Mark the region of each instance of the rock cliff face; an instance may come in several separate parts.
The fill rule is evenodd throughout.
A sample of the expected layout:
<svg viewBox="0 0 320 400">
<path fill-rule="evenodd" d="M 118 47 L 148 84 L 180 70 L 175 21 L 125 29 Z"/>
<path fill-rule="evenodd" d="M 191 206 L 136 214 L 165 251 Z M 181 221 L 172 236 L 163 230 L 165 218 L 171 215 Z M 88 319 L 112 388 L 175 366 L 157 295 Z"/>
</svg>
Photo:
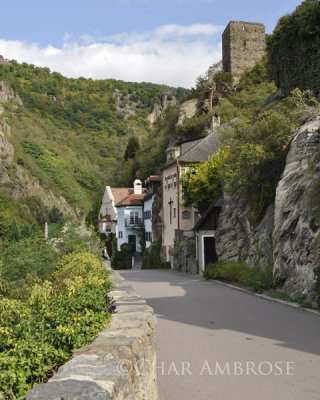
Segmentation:
<svg viewBox="0 0 320 400">
<path fill-rule="evenodd" d="M 291 144 L 282 178 L 278 184 L 274 205 L 269 206 L 262 221 L 255 227 L 250 222 L 250 210 L 243 200 L 236 196 L 225 195 L 225 202 L 219 218 L 219 228 L 216 233 L 216 250 L 220 259 L 232 261 L 244 261 L 249 265 L 273 265 L 276 279 L 290 295 L 312 297 L 315 279 L 314 268 L 320 265 L 320 228 L 309 201 L 310 192 L 314 184 L 320 177 L 320 114 L 313 120 L 302 125 L 297 131 Z"/>
<path fill-rule="evenodd" d="M 275 203 L 275 227 L 273 235 L 274 241 L 274 270 L 277 280 L 284 283 L 284 288 L 292 295 L 301 295 L 309 296 L 314 286 L 314 268 L 320 264 L 320 232 L 319 225 L 314 217 L 313 211 L 308 201 L 310 192 L 314 183 L 320 178 L 320 160 L 316 158 L 320 151 L 320 115 L 315 119 L 303 125 L 297 132 L 292 142 L 287 158 L 286 166 L 282 178 L 277 187 Z M 309 165 L 314 162 L 313 168 Z"/>
<path fill-rule="evenodd" d="M 187 120 L 192 118 L 197 114 L 198 110 L 198 99 L 190 99 L 192 100 L 185 101 L 181 106 L 179 111 L 179 115 L 177 125 L 183 125 L 183 123 Z"/>
<path fill-rule="evenodd" d="M 3 103 L 10 102 L 14 107 L 18 107 L 22 105 L 20 97 L 16 95 L 12 89 L 2 81 L 0 81 L 0 190 L 10 193 L 14 199 L 18 200 L 27 196 L 33 196 L 39 198 L 43 205 L 49 209 L 49 210 L 55 206 L 63 212 L 71 214 L 74 212 L 62 196 L 58 197 L 54 196 L 52 193 L 45 190 L 34 177 L 30 176 L 29 172 L 22 166 L 17 164 L 14 159 L 14 148 L 10 142 L 11 133 L 11 129 L 1 116 L 3 113 Z"/>
<path fill-rule="evenodd" d="M 151 124 L 154 124 L 159 117 L 162 117 L 164 110 L 169 106 L 177 105 L 178 103 L 177 99 L 176 98 L 171 91 L 171 90 L 167 89 L 169 90 L 165 90 L 161 97 L 160 102 L 155 104 L 154 105 L 152 112 L 147 117 Z"/>
<path fill-rule="evenodd" d="M 219 227 L 215 235 L 217 255 L 221 259 L 229 261 L 245 261 L 249 266 L 259 265 L 264 266 L 273 264 L 272 235 L 274 227 L 274 206 L 272 205 L 269 207 L 262 221 L 256 226 L 251 226 L 250 219 L 251 209 L 237 196 L 231 196 L 225 193 L 224 205 L 219 218 Z"/>
</svg>

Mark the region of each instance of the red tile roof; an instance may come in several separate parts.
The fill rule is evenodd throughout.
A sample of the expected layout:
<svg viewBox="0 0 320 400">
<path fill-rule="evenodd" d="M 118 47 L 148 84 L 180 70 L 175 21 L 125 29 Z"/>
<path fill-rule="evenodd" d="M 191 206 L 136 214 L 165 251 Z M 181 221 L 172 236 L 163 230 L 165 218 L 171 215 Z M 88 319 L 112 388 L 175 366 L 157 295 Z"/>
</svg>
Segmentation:
<svg viewBox="0 0 320 400">
<path fill-rule="evenodd" d="M 145 196 L 145 194 L 130 194 L 128 197 L 122 200 L 118 203 L 116 205 L 117 207 L 122 206 L 129 206 L 129 205 L 133 206 L 137 206 L 142 204 L 142 201 Z"/>
<path fill-rule="evenodd" d="M 132 194 L 133 194 L 133 189 L 131 188 L 112 188 L 111 186 L 111 190 L 112 192 L 115 205 L 123 200 Z"/>
</svg>

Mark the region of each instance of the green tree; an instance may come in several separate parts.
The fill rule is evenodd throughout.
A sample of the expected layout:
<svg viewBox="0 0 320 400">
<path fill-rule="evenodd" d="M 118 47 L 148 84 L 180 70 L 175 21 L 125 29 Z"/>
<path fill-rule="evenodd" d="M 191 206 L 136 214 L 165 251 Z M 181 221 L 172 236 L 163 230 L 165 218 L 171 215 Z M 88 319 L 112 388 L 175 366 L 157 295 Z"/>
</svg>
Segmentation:
<svg viewBox="0 0 320 400">
<path fill-rule="evenodd" d="M 224 161 L 226 157 L 226 151 L 220 149 L 218 152 L 212 155 L 209 161 L 191 166 L 186 173 L 181 176 L 180 181 L 184 197 L 184 204 L 187 206 L 191 204 L 195 205 L 197 209 L 201 212 L 205 211 L 213 200 L 217 197 L 222 190 L 221 172 Z"/>
<path fill-rule="evenodd" d="M 132 136 L 129 140 L 125 151 L 124 158 L 126 160 L 135 158 L 135 156 L 140 147 L 140 145 L 138 140 L 136 137 Z"/>
</svg>

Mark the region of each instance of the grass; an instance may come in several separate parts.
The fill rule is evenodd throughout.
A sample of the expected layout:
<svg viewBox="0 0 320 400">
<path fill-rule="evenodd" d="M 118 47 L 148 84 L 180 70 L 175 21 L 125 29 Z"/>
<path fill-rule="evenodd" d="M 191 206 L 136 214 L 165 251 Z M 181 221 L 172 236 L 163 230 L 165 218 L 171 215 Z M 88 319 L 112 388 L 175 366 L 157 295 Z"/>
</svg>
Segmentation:
<svg viewBox="0 0 320 400">
<path fill-rule="evenodd" d="M 208 279 L 216 279 L 232 283 L 243 285 L 258 293 L 262 293 L 265 290 L 273 288 L 274 284 L 272 272 L 272 268 L 270 266 L 263 268 L 258 266 L 250 268 L 244 263 L 220 261 L 215 264 L 209 264 L 203 276 Z"/>
<path fill-rule="evenodd" d="M 248 289 L 256 293 L 261 293 L 272 298 L 299 304 L 301 308 L 312 308 L 312 303 L 303 295 L 297 297 L 291 296 L 287 293 L 276 288 L 274 283 L 272 270 L 272 266 L 262 267 L 258 266 L 252 267 L 248 267 L 246 263 L 232 262 L 228 262 L 222 260 L 215 264 L 209 264 L 203 274 L 206 279 L 214 279 L 233 284 L 239 287 Z"/>
<path fill-rule="evenodd" d="M 303 296 L 294 297 L 289 295 L 288 293 L 279 291 L 279 292 L 264 293 L 272 298 L 273 298 L 289 302 L 297 303 L 302 308 L 313 308 L 312 305 L 312 303 Z"/>
</svg>

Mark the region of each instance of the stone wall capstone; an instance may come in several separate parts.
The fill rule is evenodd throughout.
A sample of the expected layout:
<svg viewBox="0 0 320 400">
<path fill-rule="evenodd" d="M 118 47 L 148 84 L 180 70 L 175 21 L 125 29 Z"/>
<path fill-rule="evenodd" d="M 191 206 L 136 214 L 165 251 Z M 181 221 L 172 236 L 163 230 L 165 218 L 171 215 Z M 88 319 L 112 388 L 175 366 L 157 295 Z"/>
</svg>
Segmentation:
<svg viewBox="0 0 320 400">
<path fill-rule="evenodd" d="M 156 377 L 156 353 L 155 332 L 156 318 L 151 307 L 133 291 L 132 287 L 115 271 L 110 271 L 114 289 L 108 295 L 109 308 L 113 313 L 110 326 L 99 334 L 92 344 L 79 349 L 74 352 L 72 359 L 59 368 L 58 373 L 51 378 L 48 383 L 38 385 L 28 393 L 25 400 L 125 400 L 158 400 Z"/>
</svg>

